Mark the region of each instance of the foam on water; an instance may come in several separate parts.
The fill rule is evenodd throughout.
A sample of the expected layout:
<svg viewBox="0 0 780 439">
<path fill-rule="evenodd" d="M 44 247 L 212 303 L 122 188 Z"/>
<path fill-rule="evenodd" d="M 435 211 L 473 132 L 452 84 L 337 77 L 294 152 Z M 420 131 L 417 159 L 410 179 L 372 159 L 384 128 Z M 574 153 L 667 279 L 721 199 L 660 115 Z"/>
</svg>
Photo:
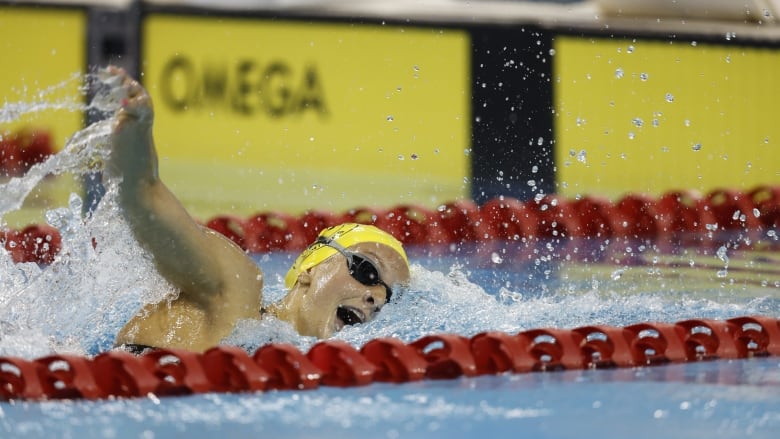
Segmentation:
<svg viewBox="0 0 780 439">
<path fill-rule="evenodd" d="M 665 274 L 642 267 L 579 267 L 583 275 L 577 278 L 538 263 L 515 265 L 507 258 L 494 256 L 486 267 L 454 252 L 449 257 L 435 258 L 419 253 L 413 258 L 412 281 L 407 291 L 384 308 L 374 321 L 344 329 L 334 336 L 359 346 L 376 337 L 395 336 L 409 342 L 429 333 L 458 333 L 467 336 L 488 330 L 512 332 L 537 327 L 573 327 L 589 324 L 623 325 L 643 321 L 670 321 L 698 317 L 725 318 L 750 313 L 780 315 L 774 284 L 746 292 L 737 285 L 729 285 L 728 279 L 718 279 L 713 290 L 670 287 L 672 281 L 649 283 L 648 279 L 661 279 Z M 136 243 L 116 204 L 116 182 L 106 181 L 106 193 L 94 211 L 85 214 L 81 197 L 73 193 L 67 205 L 48 212 L 45 218 L 62 233 L 62 250 L 50 267 L 40 267 L 35 264 L 15 264 L 0 246 L 0 355 L 14 355 L 31 358 L 55 352 L 94 354 L 109 349 L 118 330 L 145 303 L 160 301 L 175 292 L 155 271 L 151 259 Z M 33 167 L 25 176 L 0 184 L 0 216 L 19 207 L 41 179 L 49 174 L 69 173 L 84 175 L 99 171 L 106 156 L 112 121 L 109 117 L 74 134 L 60 153 Z M 232 335 L 223 342 L 253 349 L 270 342 L 290 342 L 305 350 L 317 340 L 300 336 L 285 322 L 269 319 L 241 321 Z M 282 277 L 291 260 L 290 254 L 278 253 L 257 258 L 266 275 L 265 303 L 279 300 L 285 293 Z M 93 100 L 81 110 L 112 114 L 122 97 L 114 85 L 97 74 L 83 78 L 98 90 Z M 44 105 L 39 102 L 26 106 L 18 104 L 0 109 L 0 118 L 17 117 L 26 111 L 39 111 Z M 52 103 L 50 108 L 74 108 L 70 103 Z M 560 263 L 548 257 L 548 266 Z"/>
<path fill-rule="evenodd" d="M 457 262 L 447 270 L 427 269 L 425 260 L 412 264 L 412 282 L 408 289 L 384 308 L 373 321 L 360 325 L 346 327 L 334 336 L 358 347 L 374 338 L 392 336 L 409 342 L 431 333 L 456 333 L 467 336 L 490 330 L 512 333 L 538 327 L 570 328 L 596 324 L 622 326 L 645 321 L 673 322 L 693 318 L 723 319 L 748 314 L 779 315 L 780 303 L 772 295 L 776 288 L 754 288 L 747 292 L 726 282 L 710 284 L 710 290 L 675 289 L 663 284 L 657 284 L 657 289 L 632 293 L 634 279 L 630 278 L 612 280 L 609 273 L 602 273 L 602 282 L 581 282 L 547 276 L 545 281 L 529 284 L 519 283 L 511 289 L 502 286 L 497 293 L 480 286 L 489 283 L 492 276 L 518 276 L 510 271 L 472 270 Z M 272 319 L 242 322 L 226 342 L 243 346 L 251 350 L 270 342 L 290 342 L 306 350 L 317 340 L 298 336 L 288 324 Z M 279 281 L 267 291 L 265 299 L 268 303 L 283 294 L 283 285 Z"/>
</svg>

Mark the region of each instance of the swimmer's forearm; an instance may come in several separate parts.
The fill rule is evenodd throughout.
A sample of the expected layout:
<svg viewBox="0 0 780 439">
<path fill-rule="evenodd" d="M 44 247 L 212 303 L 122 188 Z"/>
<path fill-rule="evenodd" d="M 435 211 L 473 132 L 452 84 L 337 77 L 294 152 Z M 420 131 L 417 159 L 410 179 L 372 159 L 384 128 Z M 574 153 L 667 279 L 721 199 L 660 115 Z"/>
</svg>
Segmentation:
<svg viewBox="0 0 780 439">
<path fill-rule="evenodd" d="M 207 258 L 208 252 L 200 227 L 187 213 L 181 205 L 160 180 L 157 179 L 120 187 L 120 201 L 126 217 L 136 238 L 153 256 L 159 272 L 184 293 L 205 305 L 214 293 L 221 291 L 222 273 Z"/>
<path fill-rule="evenodd" d="M 174 196 L 158 178 L 157 162 L 150 122 L 119 113 L 113 139 L 111 158 L 107 166 L 107 173 L 121 179 L 119 186 L 119 202 L 136 238 L 154 257 L 156 266 L 162 275 L 186 294 L 192 294 L 194 299 L 205 303 L 209 296 L 220 290 L 221 274 L 205 257 L 208 253 L 203 247 L 200 227 L 189 215 Z"/>
<path fill-rule="evenodd" d="M 126 114 L 120 113 L 117 117 L 113 133 L 111 154 L 106 166 L 106 171 L 109 176 L 121 177 L 123 185 L 132 190 L 136 184 L 143 182 L 152 182 L 158 180 L 158 171 L 157 158 L 152 135 L 152 122 L 144 122 Z"/>
</svg>

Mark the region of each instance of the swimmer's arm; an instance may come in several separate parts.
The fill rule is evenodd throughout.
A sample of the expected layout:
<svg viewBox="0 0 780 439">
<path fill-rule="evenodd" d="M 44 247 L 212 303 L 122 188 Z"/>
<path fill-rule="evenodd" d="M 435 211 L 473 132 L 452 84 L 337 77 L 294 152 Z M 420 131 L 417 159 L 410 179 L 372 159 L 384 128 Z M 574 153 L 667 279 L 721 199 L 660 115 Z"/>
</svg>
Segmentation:
<svg viewBox="0 0 780 439">
<path fill-rule="evenodd" d="M 205 308 L 211 308 L 219 295 L 227 290 L 248 289 L 245 295 L 247 302 L 257 302 L 262 286 L 262 274 L 258 266 L 234 244 L 225 238 L 197 224 L 158 177 L 157 157 L 152 136 L 153 113 L 150 99 L 141 86 L 127 77 L 126 82 L 129 99 L 116 115 L 111 155 L 106 167 L 106 174 L 120 177 L 119 194 L 120 204 L 136 238 L 153 255 L 158 271 L 188 299 Z M 231 297 L 230 303 L 236 301 L 238 297 Z"/>
</svg>

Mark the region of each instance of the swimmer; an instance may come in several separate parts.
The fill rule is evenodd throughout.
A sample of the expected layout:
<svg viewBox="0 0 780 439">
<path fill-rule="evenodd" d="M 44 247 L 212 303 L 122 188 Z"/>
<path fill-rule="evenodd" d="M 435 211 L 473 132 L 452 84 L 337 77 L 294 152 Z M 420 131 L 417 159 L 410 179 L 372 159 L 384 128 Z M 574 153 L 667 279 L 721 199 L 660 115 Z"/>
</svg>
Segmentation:
<svg viewBox="0 0 780 439">
<path fill-rule="evenodd" d="M 369 321 L 389 301 L 397 286 L 408 282 L 410 276 L 407 257 L 400 242 L 387 233 L 373 226 L 349 223 L 323 230 L 315 242 L 302 252 L 284 278 L 288 292 L 284 298 L 266 309 L 262 308 L 263 273 L 256 263 L 237 245 L 220 234 L 197 223 L 159 178 L 156 152 L 153 141 L 153 106 L 147 91 L 120 68 L 110 67 L 107 72 L 120 83 L 127 97 L 115 115 L 111 144 L 112 150 L 105 169 L 106 177 L 118 179 L 119 205 L 136 239 L 151 254 L 157 271 L 177 289 L 178 294 L 161 302 L 145 305 L 118 333 L 115 344 L 136 352 L 148 348 L 179 348 L 199 352 L 216 345 L 231 333 L 239 320 L 272 316 L 290 323 L 301 335 L 327 338 L 345 326 Z"/>
</svg>

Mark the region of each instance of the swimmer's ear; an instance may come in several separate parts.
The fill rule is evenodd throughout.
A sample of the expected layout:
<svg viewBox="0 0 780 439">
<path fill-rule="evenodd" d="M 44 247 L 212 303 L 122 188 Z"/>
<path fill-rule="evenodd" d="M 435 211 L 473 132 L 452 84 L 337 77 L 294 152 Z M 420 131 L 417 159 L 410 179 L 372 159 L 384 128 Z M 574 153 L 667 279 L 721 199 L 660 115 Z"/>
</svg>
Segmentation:
<svg viewBox="0 0 780 439">
<path fill-rule="evenodd" d="M 308 288 L 311 284 L 312 280 L 312 276 L 309 270 L 306 270 L 299 273 L 298 277 L 297 282 L 301 287 Z"/>
</svg>

